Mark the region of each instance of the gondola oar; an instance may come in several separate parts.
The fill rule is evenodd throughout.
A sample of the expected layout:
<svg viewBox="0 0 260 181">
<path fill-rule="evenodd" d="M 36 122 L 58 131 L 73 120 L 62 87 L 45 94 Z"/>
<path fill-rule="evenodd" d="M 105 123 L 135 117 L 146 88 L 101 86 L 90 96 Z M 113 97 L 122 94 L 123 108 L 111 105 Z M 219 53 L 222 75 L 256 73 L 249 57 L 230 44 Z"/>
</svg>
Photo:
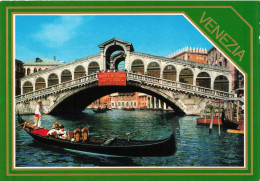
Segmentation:
<svg viewBox="0 0 260 181">
<path fill-rule="evenodd" d="M 34 119 L 36 118 L 32 119 L 23 123 L 20 124 L 15 127 L 18 127 L 26 123 L 28 123 L 34 120 L 36 120 Z M 45 115 L 44 113 L 41 117 L 44 115 Z"/>
</svg>

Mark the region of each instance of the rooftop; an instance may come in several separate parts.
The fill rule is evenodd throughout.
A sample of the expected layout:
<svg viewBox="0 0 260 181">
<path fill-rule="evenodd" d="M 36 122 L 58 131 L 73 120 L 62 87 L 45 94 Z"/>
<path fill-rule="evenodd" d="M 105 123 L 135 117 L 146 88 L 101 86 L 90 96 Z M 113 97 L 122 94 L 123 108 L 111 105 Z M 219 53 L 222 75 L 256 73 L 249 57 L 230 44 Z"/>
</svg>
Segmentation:
<svg viewBox="0 0 260 181">
<path fill-rule="evenodd" d="M 40 59 L 42 58 L 37 58 L 34 60 L 26 61 L 24 62 L 24 66 L 35 65 L 54 65 L 54 66 L 63 64 L 66 62 L 62 61 L 58 61 L 46 58 Z"/>
</svg>

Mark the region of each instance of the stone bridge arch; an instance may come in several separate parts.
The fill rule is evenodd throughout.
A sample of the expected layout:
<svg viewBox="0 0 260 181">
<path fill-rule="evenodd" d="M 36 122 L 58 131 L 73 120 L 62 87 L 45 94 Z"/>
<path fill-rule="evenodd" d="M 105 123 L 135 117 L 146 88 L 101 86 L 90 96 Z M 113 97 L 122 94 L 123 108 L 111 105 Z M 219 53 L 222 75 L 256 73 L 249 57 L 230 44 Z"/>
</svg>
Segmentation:
<svg viewBox="0 0 260 181">
<path fill-rule="evenodd" d="M 185 114 L 185 106 L 177 101 L 177 99 L 166 91 L 164 91 L 157 87 L 153 87 L 150 85 L 145 85 L 141 83 L 135 82 L 127 82 L 127 86 L 100 86 L 96 83 L 90 84 L 85 87 L 78 87 L 77 89 L 69 91 L 64 97 L 58 94 L 52 96 L 59 97 L 49 109 L 52 115 L 53 114 L 76 113 L 82 111 L 90 104 L 96 100 L 106 95 L 111 94 L 117 92 L 140 92 L 148 94 L 158 98 L 174 109 L 176 113 Z"/>
</svg>

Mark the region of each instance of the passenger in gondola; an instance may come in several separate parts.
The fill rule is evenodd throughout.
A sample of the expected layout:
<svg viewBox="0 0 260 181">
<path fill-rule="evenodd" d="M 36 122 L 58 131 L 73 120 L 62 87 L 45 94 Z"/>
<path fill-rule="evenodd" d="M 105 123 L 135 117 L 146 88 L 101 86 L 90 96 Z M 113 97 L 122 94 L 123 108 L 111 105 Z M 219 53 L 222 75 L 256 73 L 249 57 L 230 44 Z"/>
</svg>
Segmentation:
<svg viewBox="0 0 260 181">
<path fill-rule="evenodd" d="M 67 134 L 65 130 L 63 125 L 61 125 L 60 130 L 58 132 L 58 137 L 62 139 L 66 139 L 67 138 Z"/>
<path fill-rule="evenodd" d="M 46 133 L 50 136 L 52 136 L 56 137 L 59 135 L 57 134 L 60 129 L 61 125 L 61 124 L 57 122 L 55 123 L 54 123 L 51 130 L 48 131 L 50 132 Z"/>
</svg>

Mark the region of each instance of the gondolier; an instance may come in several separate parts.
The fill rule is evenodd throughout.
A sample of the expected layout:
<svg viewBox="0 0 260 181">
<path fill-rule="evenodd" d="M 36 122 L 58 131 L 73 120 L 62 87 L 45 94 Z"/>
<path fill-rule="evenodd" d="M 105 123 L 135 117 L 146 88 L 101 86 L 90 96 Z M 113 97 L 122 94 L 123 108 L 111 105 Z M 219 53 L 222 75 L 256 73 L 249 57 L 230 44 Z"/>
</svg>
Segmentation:
<svg viewBox="0 0 260 181">
<path fill-rule="evenodd" d="M 44 112 L 43 113 L 43 108 L 47 113 L 49 112 L 47 108 L 46 108 L 42 105 L 42 101 L 40 100 L 38 100 L 38 105 L 36 106 L 35 113 L 35 122 L 34 126 L 42 127 L 41 126 L 41 118 Z"/>
</svg>

